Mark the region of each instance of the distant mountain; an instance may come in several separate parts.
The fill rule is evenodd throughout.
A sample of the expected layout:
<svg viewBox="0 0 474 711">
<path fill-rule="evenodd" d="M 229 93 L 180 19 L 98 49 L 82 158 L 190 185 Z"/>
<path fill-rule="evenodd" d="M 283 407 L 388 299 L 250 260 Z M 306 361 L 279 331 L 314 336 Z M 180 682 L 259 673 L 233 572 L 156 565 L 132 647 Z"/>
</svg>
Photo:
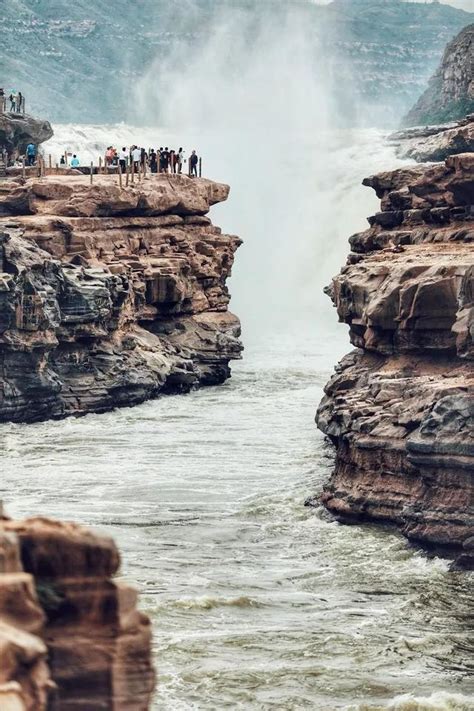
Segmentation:
<svg viewBox="0 0 474 711">
<path fill-rule="evenodd" d="M 430 81 L 427 89 L 407 115 L 403 121 L 404 125 L 408 126 L 424 124 L 436 124 L 464 118 L 467 114 L 474 113 L 474 23 L 461 31 L 457 37 L 449 43 L 439 67 Z"/>
<path fill-rule="evenodd" d="M 138 79 L 157 57 L 166 58 L 177 43 L 187 48 L 190 62 L 194 53 L 211 36 L 216 15 L 227 11 L 258 20 L 281 18 L 282 43 L 290 40 L 285 33 L 285 14 L 289 11 L 306 13 L 305 20 L 308 32 L 323 36 L 323 46 L 315 57 L 315 72 L 321 65 L 321 50 L 332 74 L 341 102 L 351 101 L 361 105 L 360 119 L 373 123 L 393 123 L 415 102 L 438 64 L 447 42 L 474 19 L 474 15 L 440 3 L 408 3 L 401 0 L 337 0 L 326 6 L 316 5 L 307 0 L 132 0 L 20 0 L 8 0 L 0 10 L 0 61 L 5 89 L 19 89 L 26 95 L 29 109 L 54 121 L 97 122 L 137 120 L 134 104 L 134 88 Z M 298 43 L 299 37 L 290 37 L 291 41 Z"/>
</svg>

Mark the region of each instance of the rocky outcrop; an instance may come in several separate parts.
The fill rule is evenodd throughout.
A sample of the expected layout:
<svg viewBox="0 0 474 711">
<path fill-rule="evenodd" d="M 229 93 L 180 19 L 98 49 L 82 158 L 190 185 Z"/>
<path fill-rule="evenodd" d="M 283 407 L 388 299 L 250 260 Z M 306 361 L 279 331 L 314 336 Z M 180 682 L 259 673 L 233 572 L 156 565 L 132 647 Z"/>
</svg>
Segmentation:
<svg viewBox="0 0 474 711">
<path fill-rule="evenodd" d="M 446 49 L 440 66 L 430 81 L 427 89 L 404 119 L 403 124 L 409 126 L 425 124 L 434 124 L 461 119 L 467 114 L 474 112 L 474 23 L 462 30 L 456 38 L 449 43 Z"/>
<path fill-rule="evenodd" d="M 25 154 L 27 143 L 32 143 L 38 145 L 50 139 L 53 135 L 53 131 L 49 122 L 40 120 L 28 115 L 16 113 L 0 113 L 0 151 L 6 150 L 9 156 L 17 154 Z"/>
<path fill-rule="evenodd" d="M 392 134 L 388 139 L 395 145 L 397 156 L 406 159 L 412 159 L 418 162 L 433 162 L 442 161 L 451 155 L 474 152 L 474 114 L 471 114 L 457 123 L 443 126 L 410 129 Z"/>
<path fill-rule="evenodd" d="M 5 181 L 0 188 L 0 287 L 0 420 L 30 421 L 90 412 L 102 412 L 120 405 L 132 405 L 164 393 L 185 392 L 196 386 L 221 383 L 230 376 L 229 360 L 240 357 L 240 321 L 228 311 L 229 295 L 226 284 L 241 239 L 220 233 L 206 215 L 211 205 L 228 198 L 228 186 L 201 179 L 192 180 L 185 176 L 158 175 L 120 190 L 116 176 L 97 176 L 93 186 L 85 176 L 49 177 L 42 180 Z"/>
<path fill-rule="evenodd" d="M 119 556 L 113 540 L 93 534 L 79 526 L 38 518 L 18 522 L 3 518 L 0 522 L 0 706 L 3 711 L 44 711 L 48 709 L 87 711 L 91 709 L 107 709 L 114 711 L 146 711 L 149 707 L 155 680 L 150 651 L 151 633 L 148 618 L 136 610 L 136 594 L 131 588 L 112 579 L 119 566 Z"/>
<path fill-rule="evenodd" d="M 471 567 L 474 562 L 474 388 L 474 247 L 474 153 L 449 157 L 443 164 L 408 167 L 374 176 L 364 181 L 381 199 L 381 211 L 369 219 L 370 229 L 349 239 L 352 249 L 347 264 L 328 289 L 341 321 L 348 324 L 355 351 L 342 360 L 327 387 L 317 414 L 317 424 L 336 446 L 336 469 L 321 498 L 326 507 L 343 520 L 371 520 L 397 525 L 408 538 L 456 557 L 460 566 Z"/>
</svg>

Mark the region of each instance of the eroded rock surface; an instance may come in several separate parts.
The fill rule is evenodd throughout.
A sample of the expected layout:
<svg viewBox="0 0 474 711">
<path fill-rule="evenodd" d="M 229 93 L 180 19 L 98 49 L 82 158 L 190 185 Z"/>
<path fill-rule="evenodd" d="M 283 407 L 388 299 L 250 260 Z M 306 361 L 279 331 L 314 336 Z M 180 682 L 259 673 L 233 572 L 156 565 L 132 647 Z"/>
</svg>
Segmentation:
<svg viewBox="0 0 474 711">
<path fill-rule="evenodd" d="M 5 149 L 10 156 L 18 151 L 21 155 L 25 152 L 27 144 L 32 142 L 36 145 L 40 144 L 50 139 L 53 135 L 53 131 L 49 122 L 34 118 L 34 117 L 17 113 L 0 113 L 0 148 Z"/>
<path fill-rule="evenodd" d="M 456 123 L 443 126 L 430 127 L 415 129 L 410 129 L 393 134 L 390 138 L 391 142 L 395 143 L 397 155 L 402 158 L 412 159 L 418 162 L 441 161 L 452 155 L 463 153 L 474 152 L 474 113 Z"/>
<path fill-rule="evenodd" d="M 113 711 L 146 711 L 149 707 L 155 679 L 150 650 L 151 636 L 149 620 L 136 609 L 136 594 L 130 587 L 112 579 L 119 566 L 119 556 L 113 540 L 93 534 L 80 526 L 39 518 L 17 521 L 2 518 L 0 522 L 0 706 L 3 711 L 45 711 L 53 708 L 62 711 L 101 709 Z"/>
<path fill-rule="evenodd" d="M 351 342 L 358 348 L 342 360 L 327 387 L 317 414 L 318 427 L 331 438 L 337 449 L 335 471 L 321 498 L 326 507 L 343 520 L 374 520 L 397 525 L 408 538 L 456 557 L 460 566 L 473 567 L 474 504 L 474 207 L 474 154 L 461 154 L 435 165 L 408 167 L 374 176 L 364 181 L 381 199 L 381 211 L 369 219 L 370 229 L 349 239 L 353 250 L 346 265 L 328 289 L 341 321 L 349 324 Z"/>
<path fill-rule="evenodd" d="M 460 119 L 474 111 L 474 23 L 466 27 L 448 44 L 439 67 L 430 81 L 428 87 L 404 119 L 403 124 L 409 126 L 427 124 L 433 124 Z"/>
<path fill-rule="evenodd" d="M 196 386 L 221 383 L 230 376 L 229 360 L 241 357 L 240 321 L 228 311 L 229 295 L 226 284 L 240 238 L 223 234 L 206 215 L 211 205 L 228 198 L 229 187 L 203 179 L 192 180 L 184 176 L 153 176 L 141 183 L 119 189 L 117 176 L 97 176 L 92 187 L 84 176 L 6 181 L 0 187 L 0 318 L 0 420 L 29 421 L 94 411 L 99 413 L 120 405 L 132 405 L 166 392 L 184 392 Z"/>
</svg>

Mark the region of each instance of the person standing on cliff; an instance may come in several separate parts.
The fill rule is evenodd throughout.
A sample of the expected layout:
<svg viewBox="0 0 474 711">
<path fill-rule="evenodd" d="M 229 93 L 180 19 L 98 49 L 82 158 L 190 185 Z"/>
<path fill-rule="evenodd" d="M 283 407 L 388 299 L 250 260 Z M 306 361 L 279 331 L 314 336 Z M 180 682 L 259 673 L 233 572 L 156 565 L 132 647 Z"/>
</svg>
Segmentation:
<svg viewBox="0 0 474 711">
<path fill-rule="evenodd" d="M 138 173 L 140 169 L 141 153 L 141 149 L 135 145 L 134 146 L 132 152 L 132 157 L 134 172 Z"/>
<path fill-rule="evenodd" d="M 126 173 L 127 165 L 127 161 L 129 153 L 126 147 L 122 147 L 119 157 L 119 162 L 122 173 L 124 174 Z"/>
<path fill-rule="evenodd" d="M 180 174 L 182 173 L 183 163 L 186 161 L 184 151 L 182 147 L 180 147 L 178 152 L 177 155 L 178 169 L 178 173 Z"/>
<path fill-rule="evenodd" d="M 149 155 L 149 161 L 150 169 L 151 173 L 157 173 L 158 167 L 157 159 L 157 155 L 154 149 L 152 148 Z"/>
<path fill-rule="evenodd" d="M 198 177 L 198 175 L 197 168 L 199 159 L 197 155 L 195 150 L 193 150 L 189 160 L 189 176 L 192 177 Z"/>
<path fill-rule="evenodd" d="M 36 152 L 36 148 L 35 144 L 31 143 L 29 143 L 26 148 L 27 164 L 29 166 L 31 166 L 35 164 Z"/>
<path fill-rule="evenodd" d="M 113 146 L 108 146 L 105 155 L 105 161 L 107 165 L 112 165 L 114 155 L 114 151 Z"/>
<path fill-rule="evenodd" d="M 21 113 L 23 108 L 23 103 L 24 99 L 22 94 L 19 90 L 17 98 L 17 104 L 16 108 L 18 113 Z"/>
<path fill-rule="evenodd" d="M 169 148 L 167 147 L 166 146 L 162 154 L 165 172 L 169 172 L 170 160 L 170 155 Z"/>
<path fill-rule="evenodd" d="M 70 166 L 73 168 L 75 168 L 79 167 L 80 163 L 80 162 L 76 154 L 73 154 L 73 156 L 70 162 Z"/>
<path fill-rule="evenodd" d="M 169 153 L 167 146 L 165 149 L 160 148 L 160 172 L 168 172 L 169 154 Z"/>
</svg>

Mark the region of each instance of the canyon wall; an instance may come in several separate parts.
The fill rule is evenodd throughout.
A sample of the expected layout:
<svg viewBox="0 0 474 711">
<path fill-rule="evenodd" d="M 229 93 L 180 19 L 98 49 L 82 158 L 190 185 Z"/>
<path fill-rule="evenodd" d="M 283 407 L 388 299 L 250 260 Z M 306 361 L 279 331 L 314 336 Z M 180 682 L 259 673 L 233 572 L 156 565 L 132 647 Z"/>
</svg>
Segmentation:
<svg viewBox="0 0 474 711">
<path fill-rule="evenodd" d="M 470 24 L 461 31 L 447 46 L 439 67 L 429 82 L 428 87 L 403 120 L 404 125 L 434 124 L 461 119 L 468 113 L 474 112 L 474 24 Z"/>
<path fill-rule="evenodd" d="M 327 386 L 317 414 L 317 424 L 336 446 L 336 468 L 320 499 L 327 508 L 343 521 L 376 521 L 397 526 L 409 539 L 456 558 L 460 566 L 473 567 L 474 555 L 474 345 L 474 153 L 449 156 L 443 163 L 407 167 L 368 178 L 364 184 L 374 189 L 381 200 L 381 211 L 369 219 L 370 229 L 350 238 L 352 251 L 345 266 L 327 289 L 338 311 L 339 320 L 350 326 L 350 339 L 356 349 L 342 360 Z"/>
<path fill-rule="evenodd" d="M 112 540 L 95 534 L 74 524 L 68 524 L 41 518 L 13 521 L 4 517 L 0 519 L 0 708 L 4 711 L 87 711 L 102 709 L 106 711 L 145 711 L 149 708 L 155 680 L 151 659 L 151 630 L 148 618 L 136 610 L 136 595 L 133 589 L 113 578 L 119 567 L 119 555 Z"/>
<path fill-rule="evenodd" d="M 240 238 L 223 234 L 207 217 L 210 206 L 226 199 L 230 190 L 226 185 L 182 175 L 153 175 L 120 189 L 117 175 L 95 176 L 93 186 L 85 175 L 52 176 L 44 178 L 9 178 L 0 185 L 0 421 L 32 421 L 90 412 L 102 412 L 121 405 L 132 405 L 164 393 L 186 392 L 195 386 L 221 383 L 230 376 L 229 360 L 241 357 L 240 321 L 228 311 L 229 295 L 226 285 Z"/>
</svg>

